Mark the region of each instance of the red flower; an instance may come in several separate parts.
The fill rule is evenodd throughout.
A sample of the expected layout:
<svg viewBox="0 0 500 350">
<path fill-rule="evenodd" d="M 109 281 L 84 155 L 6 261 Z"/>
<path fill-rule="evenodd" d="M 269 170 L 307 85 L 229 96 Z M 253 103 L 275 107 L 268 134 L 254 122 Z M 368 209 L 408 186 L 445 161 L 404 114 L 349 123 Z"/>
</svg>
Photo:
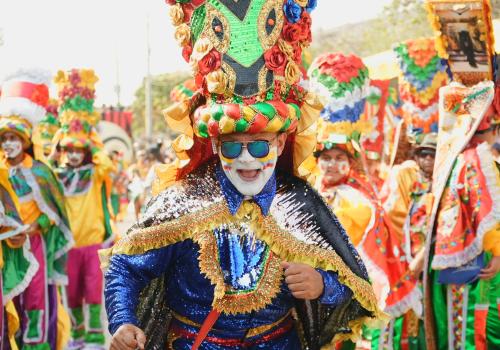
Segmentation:
<svg viewBox="0 0 500 350">
<path fill-rule="evenodd" d="M 264 56 L 267 68 L 271 70 L 280 75 L 283 75 L 287 62 L 287 58 L 285 54 L 280 50 L 278 46 L 275 46 L 265 52 Z"/>
<path fill-rule="evenodd" d="M 192 55 L 193 48 L 192 48 L 191 44 L 187 44 L 189 45 L 184 46 L 182 50 L 182 55 L 185 60 L 185 61 L 189 63 L 191 55 Z"/>
<path fill-rule="evenodd" d="M 330 54 L 322 56 L 318 61 L 319 69 L 322 74 L 326 74 L 331 76 L 338 80 L 341 83 L 345 83 L 350 82 L 350 80 L 360 74 L 360 70 L 365 69 L 365 67 L 361 59 L 354 55 L 345 56 L 345 55 L 338 53 L 334 54 Z"/>
<path fill-rule="evenodd" d="M 282 35 L 285 40 L 291 43 L 294 43 L 302 39 L 303 36 L 301 27 L 297 24 L 294 24 L 288 23 L 283 26 Z"/>
<path fill-rule="evenodd" d="M 201 74 L 205 76 L 205 75 L 218 69 L 221 67 L 221 54 L 213 48 L 199 63 L 199 70 Z"/>
<path fill-rule="evenodd" d="M 184 17 L 184 21 L 185 23 L 189 23 L 191 20 L 192 15 L 195 9 L 191 3 L 184 3 L 186 4 L 181 4 L 182 10 L 183 8 Z"/>
<path fill-rule="evenodd" d="M 301 18 L 301 20 L 297 23 L 301 29 L 301 35 L 302 33 L 300 40 L 307 42 L 311 42 L 312 40 L 312 34 L 311 30 L 312 20 L 309 13 L 307 11 L 303 11 Z"/>
</svg>

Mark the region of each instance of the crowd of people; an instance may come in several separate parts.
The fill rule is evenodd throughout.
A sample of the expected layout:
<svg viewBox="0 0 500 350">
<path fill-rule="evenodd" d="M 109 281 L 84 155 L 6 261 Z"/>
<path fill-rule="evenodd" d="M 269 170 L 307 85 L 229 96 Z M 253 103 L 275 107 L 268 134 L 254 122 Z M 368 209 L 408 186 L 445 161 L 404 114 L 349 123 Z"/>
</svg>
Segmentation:
<svg viewBox="0 0 500 350">
<path fill-rule="evenodd" d="M 167 124 L 178 137 L 169 145 L 175 156 L 165 153 L 165 140 L 135 145 L 135 163 L 126 165 L 119 150 L 107 151 L 96 130 L 100 115 L 94 110 L 96 76 L 90 68 L 58 72 L 54 77 L 40 69 L 22 69 L 4 78 L 0 98 L 0 199 L 1 284 L 0 349 L 70 350 L 127 349 L 217 350 L 232 349 L 396 349 L 401 350 L 500 349 L 500 98 L 489 0 L 476 0 L 471 27 L 480 26 L 482 44 L 460 56 L 441 29 L 448 21 L 449 12 L 439 10 L 451 1 L 431 1 L 430 12 L 437 37 L 413 39 L 393 46 L 400 67 L 399 79 L 375 80 L 360 56 L 338 52 L 324 53 L 307 63 L 302 52 L 311 42 L 311 17 L 317 1 L 281 0 L 247 2 L 167 0 L 177 39 L 193 71 L 193 78 L 176 87 L 164 112 Z M 115 225 L 131 214 L 136 222 L 126 233 L 118 233 Z M 49 99 L 50 80 L 57 86 L 58 99 Z"/>
</svg>

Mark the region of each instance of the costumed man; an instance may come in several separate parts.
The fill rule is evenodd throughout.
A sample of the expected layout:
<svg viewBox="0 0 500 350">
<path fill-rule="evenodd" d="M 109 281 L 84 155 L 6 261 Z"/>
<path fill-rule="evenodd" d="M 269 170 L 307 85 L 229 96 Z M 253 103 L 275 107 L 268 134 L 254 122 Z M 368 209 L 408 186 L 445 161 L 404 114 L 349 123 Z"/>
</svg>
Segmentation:
<svg viewBox="0 0 500 350">
<path fill-rule="evenodd" d="M 105 296 L 113 349 L 157 348 L 176 349 L 319 349 L 337 340 L 355 338 L 366 321 L 380 316 L 375 296 L 363 264 L 338 221 L 314 190 L 293 174 L 307 176 L 315 163 L 312 155 L 315 144 L 314 124 L 322 105 L 299 85 L 301 48 L 310 42 L 311 12 L 316 2 L 274 1 L 233 2 L 210 0 L 179 3 L 169 0 L 177 38 L 185 48 L 185 56 L 191 63 L 197 79 L 197 92 L 190 100 L 173 105 L 165 113 L 168 124 L 181 134 L 174 143 L 178 158 L 175 163 L 157 170 L 158 181 L 166 188 L 151 201 L 143 217 L 112 249 L 102 253 L 108 267 L 105 276 Z"/>
<path fill-rule="evenodd" d="M 370 90 L 368 70 L 359 57 L 352 55 L 346 56 L 339 53 L 329 53 L 317 57 L 310 67 L 309 73 L 311 89 L 320 93 L 329 100 L 321 114 L 316 155 L 319 175 L 315 182 L 315 187 L 326 200 L 345 228 L 367 267 L 380 305 L 389 315 L 396 317 L 409 308 L 420 293 L 416 287 L 415 279 L 402 277 L 407 263 L 400 256 L 401 246 L 397 245 L 386 222 L 386 216 L 380 203 L 375 188 L 370 182 L 363 171 L 362 158 L 365 154 L 360 145 L 362 135 L 370 132 L 369 118 L 365 114 L 370 112 L 366 105 Z M 365 342 L 371 342 L 371 332 L 367 329 L 364 335 Z M 342 348 L 354 348 L 354 344 L 345 343 Z"/>
<path fill-rule="evenodd" d="M 66 211 L 72 228 L 75 244 L 68 254 L 68 285 L 66 289 L 67 303 L 70 313 L 72 325 L 70 349 L 103 349 L 105 341 L 101 319 L 103 280 L 97 251 L 112 240 L 112 233 L 108 203 L 111 182 L 110 173 L 113 169 L 112 163 L 103 150 L 103 145 L 99 138 L 95 129 L 99 116 L 94 110 L 95 83 L 99 80 L 92 70 L 84 69 L 74 69 L 68 72 L 59 71 L 55 78 L 59 93 L 60 103 L 60 118 L 61 128 L 54 137 L 54 148 L 61 149 L 60 165 L 55 171 L 58 179 L 64 190 Z M 87 323 L 84 316 L 88 315 Z"/>
<path fill-rule="evenodd" d="M 50 155 L 52 151 L 52 141 L 55 134 L 58 130 L 60 126 L 58 119 L 58 107 L 59 103 L 57 99 L 49 99 L 46 109 L 46 114 L 34 130 L 33 135 L 33 141 L 35 158 L 46 161 Z"/>
<path fill-rule="evenodd" d="M 1 272 L 0 279 L 0 349 L 16 347 L 15 336 L 19 328 L 19 316 L 12 301 L 12 299 L 23 292 L 27 287 L 38 269 L 38 264 L 30 249 L 29 240 L 24 232 L 28 227 L 22 223 L 19 213 L 19 204 L 8 178 L 8 172 L 4 169 L 0 169 L 0 268 Z"/>
<path fill-rule="evenodd" d="M 19 312 L 22 316 L 22 349 L 56 349 L 58 309 L 56 286 L 66 283 L 66 253 L 73 243 L 64 206 L 62 190 L 51 170 L 43 163 L 33 158 L 33 149 L 31 140 L 32 128 L 43 118 L 48 100 L 48 82 L 51 76 L 44 71 L 34 70 L 22 70 L 6 78 L 2 86 L 2 94 L 0 100 L 0 140 L 4 154 L 1 165 L 9 171 L 9 180 L 20 202 L 20 213 L 23 224 L 30 225 L 25 232 L 29 237 L 31 250 L 39 266 L 37 272 L 26 289 L 19 297 Z"/>
<path fill-rule="evenodd" d="M 436 149 L 438 123 L 438 107 L 439 89 L 449 81 L 446 63 L 438 54 L 435 47 L 435 40 L 431 38 L 421 38 L 407 41 L 396 45 L 394 49 L 400 66 L 399 87 L 402 104 L 401 110 L 404 122 L 406 140 L 402 140 L 395 147 L 411 147 L 413 158 L 396 165 L 392 168 L 381 192 L 381 199 L 392 227 L 409 263 L 408 273 L 419 279 L 423 266 L 423 258 L 427 225 L 432 205 L 431 185 Z M 381 343 L 386 349 L 419 349 L 424 343 L 422 316 L 422 300 L 420 299 L 411 310 L 391 322 L 381 335 Z M 395 148 L 395 153 L 405 153 Z"/>
<path fill-rule="evenodd" d="M 440 48 L 448 49 L 450 69 L 455 82 L 440 90 L 439 125 L 436 159 L 432 188 L 434 203 L 429 221 L 429 227 L 426 249 L 426 266 L 424 278 L 425 301 L 424 306 L 427 349 L 500 349 L 500 173 L 491 151 L 491 146 L 498 135 L 500 116 L 500 87 L 494 83 L 494 50 L 491 15 L 491 4 L 484 0 L 465 4 L 461 1 L 451 2 L 431 1 L 429 7 L 435 30 L 440 35 L 437 40 Z M 475 65 L 465 63 L 455 56 L 451 55 L 448 16 L 441 11 L 448 6 L 455 9 L 465 6 L 474 6 L 474 11 L 464 12 L 463 20 L 468 21 L 472 36 L 476 31 L 482 33 L 483 49 L 481 63 L 483 68 L 480 72 Z"/>
</svg>

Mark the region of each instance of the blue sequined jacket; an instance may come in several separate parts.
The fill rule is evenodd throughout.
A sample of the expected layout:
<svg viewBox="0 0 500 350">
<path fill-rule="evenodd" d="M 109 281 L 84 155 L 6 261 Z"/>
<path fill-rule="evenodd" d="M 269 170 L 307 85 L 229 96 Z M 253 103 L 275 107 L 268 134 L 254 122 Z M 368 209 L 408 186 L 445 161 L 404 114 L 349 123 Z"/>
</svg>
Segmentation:
<svg viewBox="0 0 500 350">
<path fill-rule="evenodd" d="M 321 317 L 325 320 L 332 316 L 339 318 L 338 330 L 332 330 L 329 341 L 338 332 L 352 332 L 352 319 L 370 317 L 376 314 L 376 301 L 360 297 L 361 293 L 372 293 L 362 262 L 337 221 L 329 210 L 315 217 L 307 208 L 326 206 L 312 189 L 302 182 L 293 185 L 287 182 L 285 177 L 273 175 L 261 193 L 251 199 L 245 199 L 229 181 L 219 166 L 213 164 L 190 176 L 182 183 L 166 190 L 151 202 L 141 222 L 121 241 L 107 253 L 109 258 L 105 279 L 105 298 L 110 330 L 112 335 L 121 324 L 132 324 L 148 328 L 140 318 L 149 312 L 140 301 L 141 291 L 154 281 L 161 278 L 161 301 L 154 302 L 171 314 L 177 315 L 201 325 L 213 307 L 222 312 L 214 327 L 234 335 L 248 329 L 270 324 L 282 318 L 292 309 L 297 309 L 300 318 L 300 308 L 284 281 L 281 261 L 310 263 L 323 276 L 324 292 L 317 304 L 324 306 Z M 324 234 L 317 219 L 330 220 L 331 227 L 326 229 L 338 236 L 332 237 Z M 335 316 L 335 310 L 350 306 L 353 314 Z M 318 325 L 318 331 L 316 343 L 322 330 Z M 148 290 L 146 294 L 159 294 Z M 314 203 L 302 203 L 305 199 Z"/>
</svg>

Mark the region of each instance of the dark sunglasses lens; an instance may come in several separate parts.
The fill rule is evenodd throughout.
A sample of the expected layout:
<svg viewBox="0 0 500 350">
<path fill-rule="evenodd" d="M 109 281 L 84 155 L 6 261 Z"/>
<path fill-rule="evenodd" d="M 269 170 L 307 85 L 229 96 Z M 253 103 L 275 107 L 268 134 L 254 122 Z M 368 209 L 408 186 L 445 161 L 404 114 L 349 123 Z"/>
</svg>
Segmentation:
<svg viewBox="0 0 500 350">
<path fill-rule="evenodd" d="M 247 147 L 250 154 L 251 155 L 255 158 L 261 158 L 266 157 L 269 153 L 269 143 L 266 141 L 254 141 L 249 143 L 248 143 Z"/>
<path fill-rule="evenodd" d="M 227 141 L 229 142 L 222 142 L 221 148 L 221 152 L 224 157 L 230 159 L 234 159 L 238 157 L 242 152 L 242 150 L 243 146 L 241 142 L 233 142 Z"/>
<path fill-rule="evenodd" d="M 417 156 L 422 158 L 429 157 L 429 156 L 433 158 L 435 157 L 435 151 L 431 150 L 422 150 L 417 153 Z"/>
</svg>

